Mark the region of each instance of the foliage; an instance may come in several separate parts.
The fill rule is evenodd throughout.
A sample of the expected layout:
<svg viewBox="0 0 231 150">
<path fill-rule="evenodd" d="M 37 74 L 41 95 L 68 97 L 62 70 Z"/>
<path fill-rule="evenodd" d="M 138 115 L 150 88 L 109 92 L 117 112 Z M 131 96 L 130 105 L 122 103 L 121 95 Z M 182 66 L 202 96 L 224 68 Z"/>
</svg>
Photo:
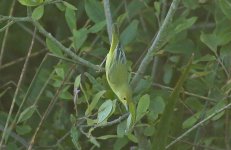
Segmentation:
<svg viewBox="0 0 231 150">
<path fill-rule="evenodd" d="M 143 149 L 175 149 L 179 150 L 192 149 L 231 149 L 230 109 L 231 71 L 231 25 L 231 0 L 189 0 L 185 1 L 173 0 L 136 0 L 124 1 L 110 0 L 110 6 L 107 5 L 108 0 L 84 0 L 80 1 L 70 0 L 0 0 L 0 123 L 1 146 L 7 149 Z M 130 78 L 134 82 L 134 76 L 138 76 L 137 81 L 133 84 L 133 98 L 136 105 L 136 123 L 132 131 L 126 131 L 130 116 L 108 85 L 103 67 L 99 65 L 104 59 L 110 46 L 110 16 L 112 16 L 112 21 L 117 24 L 120 34 L 120 39 L 125 51 L 131 73 Z M 179 5 L 170 6 L 179 1 Z M 107 9 L 112 14 L 105 13 Z"/>
</svg>

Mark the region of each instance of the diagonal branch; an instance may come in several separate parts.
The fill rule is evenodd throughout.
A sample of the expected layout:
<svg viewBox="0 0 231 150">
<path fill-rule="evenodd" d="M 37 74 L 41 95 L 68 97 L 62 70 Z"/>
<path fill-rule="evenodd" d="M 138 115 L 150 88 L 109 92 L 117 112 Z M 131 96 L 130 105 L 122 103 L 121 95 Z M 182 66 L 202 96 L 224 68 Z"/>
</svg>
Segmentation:
<svg viewBox="0 0 231 150">
<path fill-rule="evenodd" d="M 48 38 L 52 41 L 60 48 L 61 48 L 61 50 L 69 56 L 73 58 L 73 59 L 77 61 L 81 64 L 87 67 L 91 68 L 95 70 L 103 70 L 100 66 L 96 65 L 95 65 L 92 63 L 78 56 L 68 48 L 67 48 L 63 45 L 49 33 L 43 28 L 40 23 L 36 21 L 32 21 L 33 25 L 37 28 L 39 32 L 43 34 L 46 38 Z"/>
<path fill-rule="evenodd" d="M 228 110 L 231 106 L 231 103 L 229 103 L 229 104 L 218 110 L 217 110 L 213 113 L 198 123 L 191 128 L 189 129 L 180 136 L 173 141 L 164 148 L 168 149 L 173 145 L 179 141 L 187 135 L 192 131 L 202 125 L 206 122 L 211 119 L 218 114 L 226 110 L 227 108 Z"/>
<path fill-rule="evenodd" d="M 150 48 L 149 48 L 147 53 L 143 59 L 139 67 L 137 72 L 134 77 L 131 83 L 131 84 L 133 88 L 136 87 L 136 86 L 138 82 L 141 78 L 143 74 L 144 74 L 149 63 L 152 61 L 153 57 L 153 53 L 158 50 L 159 50 L 160 46 L 165 42 L 164 38 L 166 35 L 166 30 L 168 26 L 171 22 L 178 5 L 180 1 L 181 0 L 173 0 L 173 1 L 170 7 L 166 17 L 164 20 L 164 21 L 158 32 L 156 37 Z"/>
</svg>

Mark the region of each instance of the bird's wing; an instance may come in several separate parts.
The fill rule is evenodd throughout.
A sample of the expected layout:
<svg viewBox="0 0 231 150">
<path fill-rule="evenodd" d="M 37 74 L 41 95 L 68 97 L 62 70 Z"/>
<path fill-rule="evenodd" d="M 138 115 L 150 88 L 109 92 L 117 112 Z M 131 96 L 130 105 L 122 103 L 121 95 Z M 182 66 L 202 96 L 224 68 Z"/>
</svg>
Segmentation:
<svg viewBox="0 0 231 150">
<path fill-rule="evenodd" d="M 117 44 L 116 49 L 114 52 L 112 57 L 111 58 L 112 60 L 109 67 L 108 68 L 108 77 L 111 83 L 114 84 L 124 84 L 128 82 L 128 70 L 126 62 L 126 58 L 125 54 L 120 45 L 121 44 Z"/>
</svg>

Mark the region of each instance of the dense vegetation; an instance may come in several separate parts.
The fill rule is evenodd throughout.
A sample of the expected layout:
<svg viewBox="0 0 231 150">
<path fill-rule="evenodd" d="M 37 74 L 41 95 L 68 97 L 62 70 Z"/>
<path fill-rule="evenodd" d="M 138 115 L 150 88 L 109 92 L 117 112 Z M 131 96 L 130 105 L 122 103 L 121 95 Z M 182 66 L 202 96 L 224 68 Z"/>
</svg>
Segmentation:
<svg viewBox="0 0 231 150">
<path fill-rule="evenodd" d="M 173 149 L 182 150 L 193 149 L 220 150 L 231 149 L 231 117 L 230 113 L 231 69 L 231 0 L 120 0 L 110 0 L 0 0 L 0 130 L 1 136 L 0 149 L 87 149 L 146 149 Z M 124 48 L 131 74 L 131 85 L 133 89 L 133 99 L 136 104 L 136 124 L 132 131 L 127 131 L 128 116 L 129 114 L 110 88 L 105 77 L 104 65 L 100 65 L 109 50 L 113 23 L 118 26 L 121 42 Z"/>
</svg>

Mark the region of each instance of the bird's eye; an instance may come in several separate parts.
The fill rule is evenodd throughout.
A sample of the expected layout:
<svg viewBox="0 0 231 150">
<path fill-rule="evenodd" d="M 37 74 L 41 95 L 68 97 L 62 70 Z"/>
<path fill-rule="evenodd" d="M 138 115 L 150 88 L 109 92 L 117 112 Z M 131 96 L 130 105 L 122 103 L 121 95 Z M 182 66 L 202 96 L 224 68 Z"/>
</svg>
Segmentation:
<svg viewBox="0 0 231 150">
<path fill-rule="evenodd" d="M 126 100 L 125 96 L 123 99 Z"/>
</svg>

